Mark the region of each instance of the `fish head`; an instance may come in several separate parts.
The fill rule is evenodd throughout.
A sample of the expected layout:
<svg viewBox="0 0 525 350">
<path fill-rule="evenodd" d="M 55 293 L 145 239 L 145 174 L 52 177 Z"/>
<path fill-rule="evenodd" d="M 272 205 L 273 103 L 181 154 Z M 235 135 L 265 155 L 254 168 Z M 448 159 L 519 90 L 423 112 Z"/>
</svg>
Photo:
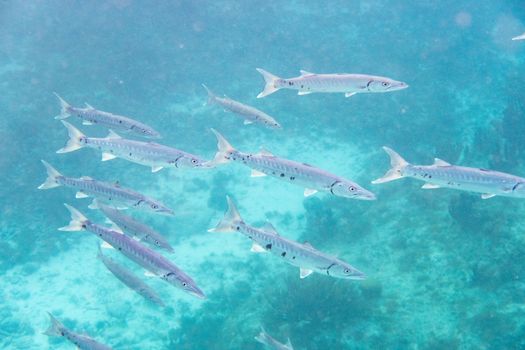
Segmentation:
<svg viewBox="0 0 525 350">
<path fill-rule="evenodd" d="M 343 261 L 337 259 L 327 270 L 327 274 L 333 277 L 345 279 L 360 280 L 364 280 L 366 277 L 366 275 L 349 264 Z"/>
<path fill-rule="evenodd" d="M 135 127 L 135 130 L 138 130 L 142 136 L 152 139 L 158 139 L 162 138 L 160 134 L 160 133 L 153 129 L 148 127 Z"/>
<path fill-rule="evenodd" d="M 277 121 L 272 118 L 268 120 L 263 121 L 265 122 L 263 123 L 268 127 L 272 129 L 282 129 L 282 127 Z"/>
<path fill-rule="evenodd" d="M 371 192 L 352 182 L 343 180 L 344 181 L 338 181 L 331 186 L 330 192 L 337 196 L 354 199 L 367 200 L 374 200 L 376 199 L 375 195 Z"/>
<path fill-rule="evenodd" d="M 174 215 L 173 211 L 162 203 L 156 200 L 149 198 L 144 198 L 137 203 L 136 207 L 137 207 L 146 211 L 147 211 L 170 216 Z"/>
<path fill-rule="evenodd" d="M 374 77 L 374 79 L 370 80 L 367 85 L 367 89 L 372 92 L 387 92 L 405 89 L 408 88 L 408 84 L 400 81 L 396 81 L 388 78 L 380 77 Z"/>
<path fill-rule="evenodd" d="M 196 284 L 190 277 L 179 271 L 178 273 L 174 272 L 169 272 L 163 275 L 162 278 L 172 285 L 188 293 L 201 299 L 205 299 L 207 297 L 204 293 Z"/>
<path fill-rule="evenodd" d="M 209 167 L 206 161 L 198 157 L 194 156 L 185 156 L 177 160 L 177 167 L 182 168 L 196 168 Z"/>
</svg>

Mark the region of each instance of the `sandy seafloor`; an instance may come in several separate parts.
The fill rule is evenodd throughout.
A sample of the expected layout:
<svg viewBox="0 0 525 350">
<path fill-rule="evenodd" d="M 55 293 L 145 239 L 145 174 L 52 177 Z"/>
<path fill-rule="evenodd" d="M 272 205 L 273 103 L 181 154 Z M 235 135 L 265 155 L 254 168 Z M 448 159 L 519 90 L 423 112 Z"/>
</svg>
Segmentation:
<svg viewBox="0 0 525 350">
<path fill-rule="evenodd" d="M 167 2 L 117 1 L 91 2 L 69 1 L 0 2 L 0 189 L 0 349 L 71 349 L 74 345 L 41 334 L 48 326 L 47 312 L 51 312 L 73 330 L 85 332 L 117 349 L 262 349 L 253 339 L 261 325 L 283 343 L 289 336 L 296 349 L 525 349 L 524 201 L 504 197 L 481 201 L 480 196 L 448 190 L 420 190 L 421 182 L 406 179 L 374 187 L 369 182 L 386 172 L 389 162 L 380 146 L 389 145 L 414 164 L 430 164 L 435 156 L 460 165 L 485 167 L 525 176 L 525 111 L 524 104 L 525 42 L 512 42 L 509 38 L 525 32 L 525 5 L 520 1 L 410 1 L 216 1 L 173 1 Z M 357 201 L 320 194 L 304 199 L 301 188 L 270 178 L 249 178 L 249 169 L 235 163 L 211 170 L 166 170 L 153 174 L 145 167 L 120 160 L 101 163 L 96 150 L 82 150 L 61 156 L 54 153 L 67 139 L 64 127 L 52 117 L 59 112 L 54 90 L 75 106 L 87 102 L 100 109 L 130 115 L 162 131 L 164 143 L 211 159 L 216 143 L 210 128 L 218 129 L 240 150 L 256 152 L 262 146 L 280 156 L 309 163 L 354 180 L 379 196 L 375 202 Z M 169 257 L 196 280 L 209 299 L 200 301 L 158 280 L 144 277 L 161 295 L 168 307 L 160 309 L 117 282 L 96 258 L 96 238 L 86 232 L 66 233 L 55 230 L 70 221 L 63 202 L 72 204 L 94 220 L 103 223 L 101 214 L 86 208 L 90 200 L 76 200 L 71 189 L 36 190 L 46 175 L 39 159 L 46 159 L 66 176 L 86 175 L 139 190 L 168 204 L 177 214 L 171 218 L 132 212 L 167 236 L 176 250 Z M 272 256 L 251 254 L 249 240 L 241 235 L 206 233 L 226 211 L 225 195 L 233 196 L 246 222 L 261 225 L 269 219 L 284 236 L 310 243 L 315 247 L 343 258 L 368 275 L 367 281 L 334 280 L 317 274 L 300 281 L 298 269 L 282 263 Z M 291 91 L 280 91 L 261 100 L 254 98 L 264 85 L 255 68 L 259 66 L 284 77 L 297 76 L 298 71 L 370 73 L 406 81 L 411 88 L 387 94 L 358 95 L 346 100 L 341 94 L 297 96 Z M 283 125 L 281 132 L 242 124 L 242 120 L 217 108 L 203 106 L 206 98 L 201 82 L 218 92 L 265 110 Z M 100 127 L 78 126 L 89 136 L 104 136 L 107 131 Z M 142 275 L 141 269 L 110 251 L 110 255 Z"/>
</svg>

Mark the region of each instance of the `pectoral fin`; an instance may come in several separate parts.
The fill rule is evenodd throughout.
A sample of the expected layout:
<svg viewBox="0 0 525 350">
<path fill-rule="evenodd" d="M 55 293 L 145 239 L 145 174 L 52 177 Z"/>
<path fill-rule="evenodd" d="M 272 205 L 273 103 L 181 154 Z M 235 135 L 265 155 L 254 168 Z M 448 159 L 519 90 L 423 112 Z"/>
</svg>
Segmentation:
<svg viewBox="0 0 525 350">
<path fill-rule="evenodd" d="M 266 251 L 263 247 L 258 244 L 254 242 L 251 247 L 250 251 L 256 253 L 266 253 Z"/>
<path fill-rule="evenodd" d="M 98 202 L 96 199 L 97 198 L 93 199 L 92 203 L 88 206 L 88 208 L 93 210 L 95 209 L 99 209 Z"/>
<path fill-rule="evenodd" d="M 257 170 L 253 169 L 251 171 L 251 175 L 249 176 L 254 177 L 262 177 L 267 176 L 266 174 Z"/>
<path fill-rule="evenodd" d="M 84 120 L 82 123 L 82 125 L 89 125 L 87 126 L 92 125 L 93 125 L 93 123 L 87 120 Z"/>
<path fill-rule="evenodd" d="M 253 121 L 248 120 L 244 120 L 244 125 L 254 124 L 253 123 Z"/>
<path fill-rule="evenodd" d="M 111 160 L 117 158 L 114 154 L 106 152 L 103 152 L 102 155 L 102 159 L 100 160 L 105 161 Z"/>
<path fill-rule="evenodd" d="M 441 188 L 439 187 L 441 186 L 430 183 L 426 183 L 420 188 L 425 189 L 434 189 Z"/>
<path fill-rule="evenodd" d="M 482 199 L 488 199 L 493 197 L 497 195 L 494 194 L 487 193 L 483 194 L 481 196 Z"/>
<path fill-rule="evenodd" d="M 303 279 L 307 277 L 314 272 L 313 271 L 313 270 L 308 269 L 300 268 L 300 278 Z"/>
<path fill-rule="evenodd" d="M 309 197 L 309 196 L 313 195 L 319 191 L 314 189 L 309 189 L 307 187 L 304 191 L 304 195 L 305 197 Z"/>
<path fill-rule="evenodd" d="M 350 93 L 345 93 L 345 97 L 347 97 L 347 98 L 352 96 L 356 94 L 358 92 L 350 92 L 352 93 L 348 92 Z"/>
<path fill-rule="evenodd" d="M 80 199 L 89 197 L 88 195 L 81 191 L 77 191 L 79 192 L 76 192 L 75 198 Z"/>
<path fill-rule="evenodd" d="M 116 249 L 113 246 L 106 242 L 103 242 L 100 247 L 104 249 Z"/>
<path fill-rule="evenodd" d="M 155 173 L 163 169 L 163 167 L 161 166 L 152 166 L 151 171 L 153 173 Z"/>
<path fill-rule="evenodd" d="M 438 158 L 434 158 L 434 164 L 432 165 L 437 166 L 451 166 L 451 164 L 443 160 Z"/>
<path fill-rule="evenodd" d="M 311 91 L 298 91 L 298 95 L 305 95 L 310 94 L 313 92 Z"/>
<path fill-rule="evenodd" d="M 147 270 L 144 272 L 144 276 L 149 277 L 158 277 L 157 275 Z"/>
</svg>

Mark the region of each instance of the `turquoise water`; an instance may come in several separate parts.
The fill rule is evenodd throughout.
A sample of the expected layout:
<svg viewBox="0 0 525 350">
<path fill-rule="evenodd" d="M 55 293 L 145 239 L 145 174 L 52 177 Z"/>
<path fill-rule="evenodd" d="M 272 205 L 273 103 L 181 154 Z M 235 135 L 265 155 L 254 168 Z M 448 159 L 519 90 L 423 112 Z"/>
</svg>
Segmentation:
<svg viewBox="0 0 525 350">
<path fill-rule="evenodd" d="M 509 40 L 525 31 L 525 7 L 522 1 L 238 1 L 182 1 L 150 2 L 125 0 L 98 2 L 64 1 L 0 2 L 0 151 L 0 258 L 0 349 L 73 349 L 65 339 L 44 336 L 50 311 L 70 329 L 87 334 L 117 349 L 263 349 L 254 339 L 261 326 L 284 343 L 289 336 L 296 349 L 525 349 L 525 247 L 522 200 L 501 197 L 481 201 L 479 195 L 450 190 L 420 190 L 421 182 L 406 179 L 378 186 L 369 183 L 387 170 L 390 163 L 380 146 L 389 145 L 414 164 L 430 164 L 435 156 L 455 164 L 483 167 L 525 176 L 525 108 L 524 99 L 525 42 Z M 283 157 L 306 162 L 353 180 L 376 193 L 377 201 L 358 201 L 322 194 L 304 198 L 302 188 L 271 178 L 250 178 L 248 168 L 235 164 L 204 170 L 165 170 L 152 174 L 148 168 L 119 159 L 101 163 L 98 151 L 84 149 L 61 155 L 55 153 L 67 140 L 66 130 L 53 116 L 60 112 L 53 90 L 77 107 L 86 102 L 102 110 L 132 116 L 162 132 L 162 143 L 211 159 L 217 149 L 211 126 L 222 132 L 239 150 L 255 152 L 262 146 Z M 114 278 L 97 258 L 96 238 L 87 232 L 58 232 L 70 219 L 63 202 L 72 204 L 97 222 L 104 223 L 102 214 L 88 209 L 89 199 L 75 199 L 73 189 L 36 190 L 46 177 L 40 158 L 48 161 L 65 175 L 115 181 L 159 199 L 176 211 L 174 218 L 133 213 L 168 237 L 176 252 L 167 256 L 195 279 L 209 297 L 203 302 L 153 278 L 143 278 L 156 289 L 168 306 L 163 309 L 141 298 Z M 368 275 L 365 281 L 336 280 L 317 274 L 301 280 L 297 269 L 268 254 L 251 254 L 249 239 L 239 234 L 208 234 L 226 210 L 226 194 L 234 197 L 246 222 L 258 225 L 269 219 L 284 237 L 311 242 L 316 248 L 341 257 Z M 360 94 L 347 99 L 341 94 L 314 94 L 302 96 L 285 89 L 263 99 L 255 99 L 264 86 L 256 66 L 287 78 L 298 75 L 299 69 L 321 73 L 342 72 L 382 75 L 407 82 L 410 88 L 386 94 Z M 280 122 L 284 130 L 275 131 L 251 125 L 244 126 L 239 118 L 216 107 L 204 106 L 206 94 L 200 83 L 206 83 L 212 90 L 264 110 Z M 88 136 L 106 136 L 107 130 L 98 126 L 83 126 L 71 119 Z M 142 270 L 110 250 L 108 254 L 142 276 Z"/>
</svg>

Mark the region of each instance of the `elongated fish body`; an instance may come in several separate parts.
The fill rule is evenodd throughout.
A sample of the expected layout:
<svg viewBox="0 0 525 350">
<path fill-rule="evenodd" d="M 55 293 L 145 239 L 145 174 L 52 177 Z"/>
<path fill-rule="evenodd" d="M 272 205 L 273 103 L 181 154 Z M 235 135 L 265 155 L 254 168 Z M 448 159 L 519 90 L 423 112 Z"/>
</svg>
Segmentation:
<svg viewBox="0 0 525 350">
<path fill-rule="evenodd" d="M 523 34 L 512 38 L 513 41 L 520 40 L 525 40 L 525 33 Z"/>
<path fill-rule="evenodd" d="M 300 277 L 305 278 L 314 272 L 338 278 L 363 280 L 366 275 L 349 264 L 337 258 L 324 254 L 313 247 L 308 243 L 302 244 L 280 236 L 272 225 L 268 223 L 262 228 L 256 228 L 245 223 L 242 219 L 235 205 L 231 199 L 227 196 L 228 206 L 228 210 L 223 218 L 215 228 L 208 230 L 211 232 L 239 232 L 246 236 L 253 241 L 252 252 L 269 252 L 291 265 L 296 266 L 300 268 Z"/>
<path fill-rule="evenodd" d="M 112 350 L 112 348 L 97 341 L 86 335 L 80 334 L 72 331 L 68 329 L 59 322 L 52 314 L 48 313 L 50 318 L 51 324 L 44 334 L 49 336 L 58 337 L 63 337 L 72 343 L 77 346 L 77 349 L 86 350 Z"/>
<path fill-rule="evenodd" d="M 258 67 L 257 70 L 264 78 L 266 85 L 263 91 L 257 97 L 262 98 L 280 89 L 287 89 L 298 90 L 298 95 L 304 95 L 317 92 L 322 93 L 344 93 L 347 98 L 358 93 L 381 93 L 394 91 L 404 89 L 408 87 L 406 83 L 398 81 L 385 77 L 361 74 L 317 74 L 301 70 L 301 75 L 297 77 L 285 79 L 276 76 Z"/>
<path fill-rule="evenodd" d="M 212 129 L 218 140 L 218 151 L 212 163 L 217 164 L 226 163 L 232 161 L 244 164 L 252 169 L 252 177 L 267 176 L 271 176 L 306 188 L 304 195 L 309 196 L 319 191 L 327 192 L 337 196 L 356 199 L 369 200 L 375 200 L 375 195 L 354 182 L 332 174 L 320 169 L 307 164 L 281 158 L 277 157 L 266 151 L 256 154 L 249 154 L 238 151 L 231 146 L 224 137 L 216 131 Z"/>
<path fill-rule="evenodd" d="M 117 184 L 112 184 L 95 180 L 89 177 L 73 178 L 64 176 L 55 169 L 48 163 L 42 160 L 47 172 L 48 177 L 45 182 L 38 187 L 40 189 L 48 189 L 61 186 L 77 189 L 76 198 L 81 198 L 92 197 L 95 199 L 93 203 L 90 207 L 94 209 L 98 208 L 97 200 L 119 206 L 130 207 L 145 211 L 168 215 L 173 215 L 173 211 L 160 202 L 130 189 L 124 188 Z"/>
<path fill-rule="evenodd" d="M 206 90 L 208 94 L 208 104 L 216 104 L 220 106 L 226 110 L 230 111 L 243 117 L 244 120 L 244 124 L 253 124 L 251 123 L 261 124 L 267 127 L 274 129 L 280 129 L 281 127 L 279 123 L 272 117 L 265 113 L 253 107 L 231 99 L 227 97 L 220 97 L 216 95 L 211 91 L 204 85 L 203 86 Z"/>
<path fill-rule="evenodd" d="M 391 159 L 391 164 L 392 168 L 381 178 L 373 181 L 373 183 L 382 183 L 405 177 L 410 177 L 427 182 L 422 188 L 426 189 L 449 188 L 465 191 L 481 193 L 483 199 L 499 196 L 525 198 L 525 178 L 491 170 L 452 165 L 440 159 L 436 158 L 434 164 L 429 166 L 413 165 L 405 161 L 401 156 L 391 149 L 387 147 L 383 147 Z"/>
<path fill-rule="evenodd" d="M 61 105 L 61 113 L 54 119 L 65 119 L 71 116 L 75 116 L 82 120 L 83 125 L 90 125 L 97 124 L 105 126 L 109 128 L 144 137 L 157 139 L 161 137 L 159 133 L 151 127 L 134 119 L 98 110 L 86 103 L 86 108 L 80 108 L 71 106 L 57 94 L 54 93 L 59 100 Z"/>
<path fill-rule="evenodd" d="M 293 350 L 293 347 L 289 338 L 287 341 L 287 344 L 283 344 L 278 341 L 268 334 L 262 326 L 260 332 L 255 338 L 258 342 L 265 345 L 266 346 L 270 349 L 275 350 Z"/>
<path fill-rule="evenodd" d="M 157 247 L 164 249 L 170 252 L 174 251 L 168 241 L 160 234 L 148 226 L 140 222 L 129 216 L 122 214 L 121 211 L 99 203 L 98 206 L 105 216 L 110 220 L 127 235 L 138 238 L 141 242 L 146 242 Z"/>
<path fill-rule="evenodd" d="M 118 279 L 129 288 L 139 294 L 146 299 L 160 306 L 164 307 L 165 305 L 161 299 L 155 291 L 134 274 L 130 271 L 110 258 L 102 254 L 99 247 L 99 252 L 98 257 L 103 263 L 110 272 Z"/>
<path fill-rule="evenodd" d="M 157 172 L 165 167 L 172 168 L 193 168 L 206 166 L 205 161 L 196 156 L 177 149 L 151 142 L 144 142 L 122 138 L 111 130 L 107 138 L 91 138 L 86 136 L 72 125 L 62 120 L 62 122 L 68 131 L 70 138 L 65 147 L 57 151 L 57 153 L 67 153 L 85 147 L 96 149 L 102 151 L 102 161 L 120 158 L 139 164 L 151 167 L 152 172 Z"/>
<path fill-rule="evenodd" d="M 204 294 L 197 286 L 193 279 L 185 273 L 174 264 L 161 255 L 128 236 L 96 224 L 87 219 L 84 215 L 74 208 L 66 204 L 65 205 L 71 214 L 71 221 L 68 226 L 60 228 L 61 231 L 74 231 L 87 230 L 106 242 L 125 256 L 148 271 L 166 281 L 177 288 L 200 298 L 205 298 Z"/>
</svg>

